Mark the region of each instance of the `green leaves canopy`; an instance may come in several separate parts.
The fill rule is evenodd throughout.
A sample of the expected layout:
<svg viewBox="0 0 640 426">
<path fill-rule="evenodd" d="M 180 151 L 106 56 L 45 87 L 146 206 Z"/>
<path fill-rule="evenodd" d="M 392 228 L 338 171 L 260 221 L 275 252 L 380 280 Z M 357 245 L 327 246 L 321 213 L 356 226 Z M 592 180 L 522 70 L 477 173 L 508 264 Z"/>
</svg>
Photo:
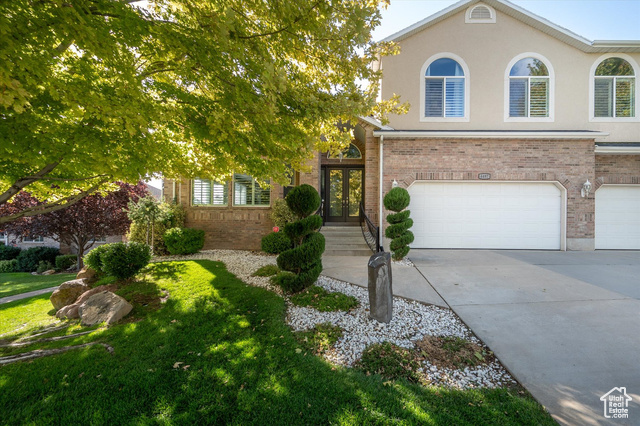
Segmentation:
<svg viewBox="0 0 640 426">
<path fill-rule="evenodd" d="M 371 30 L 380 22 L 379 6 L 386 0 L 308 0 L 272 1 L 248 0 L 190 0 L 135 2 L 120 0 L 11 0 L 0 4 L 0 204 L 9 200 L 14 192 L 27 187 L 34 196 L 51 201 L 116 180 L 135 182 L 141 177 L 159 171 L 169 178 L 196 177 L 224 178 L 234 171 L 285 182 L 288 164 L 300 170 L 315 150 L 348 143 L 349 135 L 335 125 L 373 111 L 379 75 L 369 64 L 384 48 L 371 43 Z"/>
</svg>

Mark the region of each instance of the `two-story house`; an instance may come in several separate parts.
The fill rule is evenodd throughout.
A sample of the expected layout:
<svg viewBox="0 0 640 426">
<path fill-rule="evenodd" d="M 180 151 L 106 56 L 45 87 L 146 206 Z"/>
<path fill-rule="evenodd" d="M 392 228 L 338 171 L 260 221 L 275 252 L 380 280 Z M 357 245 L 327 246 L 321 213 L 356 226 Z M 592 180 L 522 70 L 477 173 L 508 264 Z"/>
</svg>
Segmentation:
<svg viewBox="0 0 640 426">
<path fill-rule="evenodd" d="M 407 115 L 391 116 L 387 126 L 365 117 L 354 127 L 354 141 L 339 159 L 320 153 L 313 161 L 313 172 L 298 175 L 295 183 L 311 183 L 323 194 L 326 221 L 347 224 L 357 221 L 359 203 L 363 200 L 367 216 L 384 228 L 382 197 L 394 184 L 407 188 L 412 197 L 410 208 L 414 223 L 414 248 L 546 249 L 557 250 L 640 249 L 640 116 L 636 105 L 640 90 L 636 80 L 640 70 L 640 41 L 590 41 L 506 1 L 502 0 L 464 0 L 387 38 L 401 46 L 399 55 L 380 58 L 377 64 L 384 72 L 380 95 L 385 99 L 397 94 L 412 105 Z M 282 196 L 283 188 L 274 185 L 270 192 L 261 190 L 250 177 L 239 175 L 231 183 L 219 184 L 203 181 L 165 182 L 165 197 L 178 199 L 188 206 L 187 225 L 205 229 L 209 247 L 234 248 L 258 248 L 260 237 L 270 230 L 269 206 L 273 198 Z"/>
</svg>

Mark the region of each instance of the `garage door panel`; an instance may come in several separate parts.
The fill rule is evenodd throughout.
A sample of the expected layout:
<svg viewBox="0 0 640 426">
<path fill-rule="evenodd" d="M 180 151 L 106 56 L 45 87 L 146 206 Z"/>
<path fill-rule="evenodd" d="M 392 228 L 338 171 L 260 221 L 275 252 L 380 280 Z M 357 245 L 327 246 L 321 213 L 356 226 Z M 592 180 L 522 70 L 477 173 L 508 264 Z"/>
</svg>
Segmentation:
<svg viewBox="0 0 640 426">
<path fill-rule="evenodd" d="M 461 248 L 524 249 L 559 249 L 561 237 L 561 192 L 555 185 L 547 183 L 484 183 L 416 182 L 409 189 L 412 199 L 410 208 L 415 224 L 413 230 L 415 238 L 412 248 Z M 414 197 L 420 200 L 414 203 Z"/>
<path fill-rule="evenodd" d="M 640 249 L 640 186 L 626 186 L 604 185 L 595 192 L 595 249 L 628 249 L 635 250 Z"/>
</svg>

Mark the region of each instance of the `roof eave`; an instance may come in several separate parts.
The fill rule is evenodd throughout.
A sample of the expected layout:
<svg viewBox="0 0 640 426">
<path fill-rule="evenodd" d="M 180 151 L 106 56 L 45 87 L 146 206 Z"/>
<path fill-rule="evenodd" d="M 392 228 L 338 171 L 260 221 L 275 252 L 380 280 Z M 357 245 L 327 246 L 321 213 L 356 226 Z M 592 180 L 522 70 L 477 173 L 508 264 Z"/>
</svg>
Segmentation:
<svg viewBox="0 0 640 426">
<path fill-rule="evenodd" d="M 547 131 L 543 132 L 513 131 L 431 131 L 374 130 L 373 135 L 377 137 L 382 136 L 395 139 L 441 139 L 445 138 L 449 139 L 453 138 L 458 139 L 572 139 L 577 140 L 594 139 L 609 136 L 609 132 L 585 131 Z"/>
</svg>

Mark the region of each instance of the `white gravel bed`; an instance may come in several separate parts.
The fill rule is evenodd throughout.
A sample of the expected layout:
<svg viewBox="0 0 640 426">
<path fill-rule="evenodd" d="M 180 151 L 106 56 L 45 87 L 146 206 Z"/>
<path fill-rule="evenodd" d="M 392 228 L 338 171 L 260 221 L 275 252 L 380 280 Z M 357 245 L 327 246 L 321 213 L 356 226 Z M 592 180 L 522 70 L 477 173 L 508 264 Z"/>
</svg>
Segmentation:
<svg viewBox="0 0 640 426">
<path fill-rule="evenodd" d="M 399 297 L 394 297 L 393 318 L 388 325 L 369 319 L 368 289 L 321 275 L 316 284 L 330 292 L 339 292 L 357 298 L 360 306 L 347 312 L 321 312 L 309 307 L 299 307 L 287 302 L 287 323 L 296 331 L 308 330 L 318 324 L 327 322 L 343 328 L 343 337 L 338 340 L 333 348 L 323 354 L 326 359 L 334 364 L 350 367 L 360 358 L 365 348 L 372 344 L 387 341 L 406 348 L 415 348 L 414 342 L 422 339 L 425 335 L 444 336 L 457 336 L 476 343 L 482 344 L 451 310 L 404 299 Z M 492 388 L 517 384 L 499 362 L 456 370 L 437 367 L 425 361 L 423 365 L 423 372 L 432 384 L 462 389 L 479 387 Z M 224 262 L 229 271 L 248 284 L 264 288 L 282 295 L 280 288 L 271 285 L 269 277 L 255 277 L 251 276 L 258 268 L 270 264 L 276 264 L 276 257 L 254 252 L 234 250 L 207 250 L 193 255 L 185 256 L 167 256 L 155 258 L 151 261 L 190 260 L 206 259 Z"/>
<path fill-rule="evenodd" d="M 399 261 L 392 260 L 392 264 L 395 265 L 404 266 L 408 266 L 413 267 L 414 265 L 412 261 L 408 258 L 406 257 Z"/>
</svg>

